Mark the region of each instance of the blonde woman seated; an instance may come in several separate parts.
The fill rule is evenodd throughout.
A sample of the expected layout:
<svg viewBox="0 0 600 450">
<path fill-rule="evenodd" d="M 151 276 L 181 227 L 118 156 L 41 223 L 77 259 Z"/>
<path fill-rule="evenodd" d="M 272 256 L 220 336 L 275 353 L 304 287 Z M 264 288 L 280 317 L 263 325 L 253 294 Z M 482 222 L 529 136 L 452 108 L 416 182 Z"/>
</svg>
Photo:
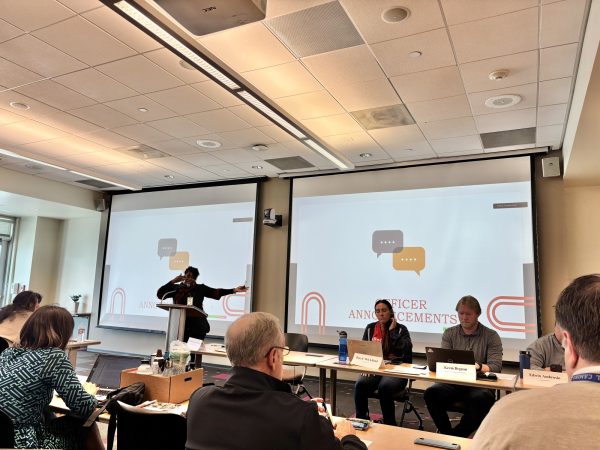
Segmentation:
<svg viewBox="0 0 600 450">
<path fill-rule="evenodd" d="M 0 309 L 0 337 L 6 339 L 11 344 L 19 341 L 19 335 L 24 323 L 35 310 L 39 307 L 42 297 L 40 294 L 32 291 L 23 291 L 15 296 L 12 303 Z"/>
<path fill-rule="evenodd" d="M 96 399 L 83 389 L 64 350 L 72 333 L 74 322 L 70 313 L 64 308 L 57 306 L 43 306 L 36 310 L 25 323 L 21 331 L 19 344 L 0 353 L 0 409 L 12 419 L 14 426 L 15 448 L 74 449 L 99 449 L 103 448 L 98 429 L 95 424 L 91 427 L 84 429 L 82 425 L 86 418 L 93 412 L 97 405 Z M 71 415 L 48 421 L 43 420 L 44 411 L 51 402 L 54 389 L 60 395 L 75 417 Z"/>
</svg>

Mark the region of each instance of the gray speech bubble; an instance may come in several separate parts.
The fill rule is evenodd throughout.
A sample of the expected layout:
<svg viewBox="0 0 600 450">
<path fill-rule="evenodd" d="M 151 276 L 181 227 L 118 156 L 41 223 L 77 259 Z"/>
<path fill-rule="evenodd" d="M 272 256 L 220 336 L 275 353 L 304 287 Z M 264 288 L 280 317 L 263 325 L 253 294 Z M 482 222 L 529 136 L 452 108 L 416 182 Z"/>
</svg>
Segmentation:
<svg viewBox="0 0 600 450">
<path fill-rule="evenodd" d="M 164 257 L 170 257 L 174 255 L 177 251 L 177 239 L 173 238 L 159 239 L 157 253 L 161 260 Z"/>
<path fill-rule="evenodd" d="M 403 246 L 403 232 L 400 230 L 375 230 L 372 235 L 372 251 L 376 253 L 378 258 L 382 253 L 396 253 L 402 250 Z"/>
</svg>

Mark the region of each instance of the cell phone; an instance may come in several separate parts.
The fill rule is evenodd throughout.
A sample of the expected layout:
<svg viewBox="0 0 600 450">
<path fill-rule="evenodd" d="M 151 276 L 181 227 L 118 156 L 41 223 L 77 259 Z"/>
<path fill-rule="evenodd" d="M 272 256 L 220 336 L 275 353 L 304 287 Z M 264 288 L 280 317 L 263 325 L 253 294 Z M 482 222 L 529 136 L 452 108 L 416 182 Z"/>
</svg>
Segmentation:
<svg viewBox="0 0 600 450">
<path fill-rule="evenodd" d="M 434 439 L 424 438 L 420 437 L 420 438 L 415 439 L 414 444 L 421 445 L 439 448 L 451 450 L 460 450 L 461 447 L 460 444 L 443 441 Z"/>
<path fill-rule="evenodd" d="M 427 366 L 425 365 L 413 365 L 412 367 L 416 369 L 418 369 L 423 370 L 427 368 Z"/>
<path fill-rule="evenodd" d="M 362 431 L 366 430 L 369 426 L 369 422 L 368 420 L 352 418 L 347 419 L 352 425 L 354 429 Z"/>
</svg>

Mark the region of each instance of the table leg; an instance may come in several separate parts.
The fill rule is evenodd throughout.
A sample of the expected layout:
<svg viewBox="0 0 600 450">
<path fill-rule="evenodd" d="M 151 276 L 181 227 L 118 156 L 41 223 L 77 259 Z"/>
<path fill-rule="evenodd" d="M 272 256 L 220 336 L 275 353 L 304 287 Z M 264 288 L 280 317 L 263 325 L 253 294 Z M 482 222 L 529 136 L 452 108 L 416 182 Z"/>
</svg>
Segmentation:
<svg viewBox="0 0 600 450">
<path fill-rule="evenodd" d="M 326 397 L 326 369 L 324 368 L 319 368 L 319 394 L 320 398 L 325 399 Z"/>
<path fill-rule="evenodd" d="M 337 415 L 336 404 L 336 394 L 337 388 L 336 390 L 337 380 L 337 370 L 335 369 L 331 369 L 330 372 L 330 401 L 332 412 L 333 415 Z"/>
<path fill-rule="evenodd" d="M 68 358 L 71 363 L 73 367 L 73 369 L 76 369 L 77 353 L 78 350 L 76 349 L 68 349 L 67 352 Z"/>
</svg>

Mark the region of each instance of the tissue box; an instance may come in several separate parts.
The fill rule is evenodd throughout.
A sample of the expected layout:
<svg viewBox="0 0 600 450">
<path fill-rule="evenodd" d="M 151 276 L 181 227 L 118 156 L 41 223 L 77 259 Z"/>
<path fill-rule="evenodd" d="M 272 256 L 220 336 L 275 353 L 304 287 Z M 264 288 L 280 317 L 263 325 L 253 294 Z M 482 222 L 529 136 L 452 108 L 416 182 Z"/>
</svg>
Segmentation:
<svg viewBox="0 0 600 450">
<path fill-rule="evenodd" d="M 145 385 L 145 400 L 156 400 L 161 402 L 180 403 L 189 400 L 192 393 L 203 385 L 203 368 L 168 377 L 157 375 L 138 374 L 136 368 L 123 370 L 121 373 L 120 384 L 121 387 L 129 385 L 135 382 L 143 382 Z"/>
</svg>

